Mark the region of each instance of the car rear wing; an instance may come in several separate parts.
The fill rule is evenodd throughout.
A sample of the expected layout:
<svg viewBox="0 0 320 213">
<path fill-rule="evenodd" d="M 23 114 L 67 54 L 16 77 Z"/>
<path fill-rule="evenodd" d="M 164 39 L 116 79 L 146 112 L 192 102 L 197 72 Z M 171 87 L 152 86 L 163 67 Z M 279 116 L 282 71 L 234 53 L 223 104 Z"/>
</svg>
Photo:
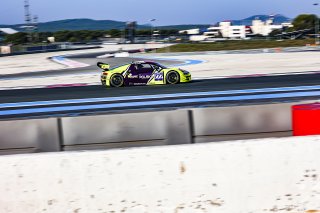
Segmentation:
<svg viewBox="0 0 320 213">
<path fill-rule="evenodd" d="M 108 71 L 110 69 L 110 65 L 105 63 L 99 62 L 97 64 L 98 67 L 106 71 Z"/>
</svg>

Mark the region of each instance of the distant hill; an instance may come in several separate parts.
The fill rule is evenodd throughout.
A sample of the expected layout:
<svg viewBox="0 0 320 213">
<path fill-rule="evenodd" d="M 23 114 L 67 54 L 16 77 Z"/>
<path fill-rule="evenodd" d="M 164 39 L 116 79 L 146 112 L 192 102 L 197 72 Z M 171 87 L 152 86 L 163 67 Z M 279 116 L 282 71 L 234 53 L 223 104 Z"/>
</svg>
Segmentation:
<svg viewBox="0 0 320 213">
<path fill-rule="evenodd" d="M 65 20 L 55 21 L 50 22 L 42 23 L 39 24 L 39 31 L 45 32 L 66 30 L 70 30 L 74 31 L 79 30 L 99 30 L 118 29 L 122 29 L 124 28 L 126 23 L 124 22 L 109 20 L 102 20 L 82 19 L 69 19 Z"/>
<path fill-rule="evenodd" d="M 66 20 L 62 20 L 49 22 L 39 23 L 38 26 L 40 32 L 52 32 L 66 30 L 74 31 L 79 30 L 100 30 L 121 29 L 125 29 L 126 22 L 117 21 L 109 20 L 103 20 L 81 19 L 68 19 Z M 182 30 L 186 29 L 199 28 L 207 27 L 210 25 L 171 25 L 169 26 L 157 26 L 156 29 L 175 29 Z M 0 25 L 0 28 L 4 28 L 6 27 L 15 29 L 19 31 L 23 31 L 22 24 L 16 25 Z M 138 25 L 137 28 L 140 29 L 150 29 L 150 25 Z"/>
<path fill-rule="evenodd" d="M 251 25 L 253 20 L 257 20 L 256 19 L 264 21 L 268 20 L 271 17 L 268 15 L 256 15 L 240 20 L 232 20 L 232 23 L 235 25 Z M 285 22 L 289 22 L 293 21 L 289 18 L 282 15 L 275 15 L 273 16 L 274 20 L 273 20 L 275 24 L 280 24 Z"/>
<path fill-rule="evenodd" d="M 197 24 L 191 24 L 189 25 L 176 25 L 160 26 L 155 27 L 158 29 L 174 29 L 181 30 L 194 29 L 198 28 L 203 29 L 205 28 L 206 29 L 212 25 L 204 24 L 195 25 Z"/>
<path fill-rule="evenodd" d="M 52 32 L 66 30 L 74 31 L 79 30 L 101 30 L 120 29 L 124 29 L 126 22 L 117 21 L 109 20 L 103 20 L 81 19 L 68 19 L 64 20 L 54 21 L 49 22 L 39 23 L 39 32 Z M 185 25 L 176 25 L 160 26 L 156 26 L 157 29 L 174 29 L 181 30 L 197 28 L 204 29 L 209 27 L 211 25 L 203 24 L 189 24 Z M 232 23 L 236 25 L 251 25 L 252 20 L 259 19 L 265 21 L 271 16 L 265 15 L 256 15 L 240 20 L 232 20 Z M 274 23 L 278 24 L 281 23 L 290 21 L 292 20 L 282 15 L 274 15 Z M 0 28 L 11 28 L 15 29 L 19 31 L 23 31 L 22 24 L 16 25 L 0 25 Z M 138 25 L 137 28 L 140 29 L 150 29 L 150 25 Z"/>
<path fill-rule="evenodd" d="M 38 26 L 40 32 L 52 32 L 66 30 L 76 31 L 77 30 L 101 30 L 118 29 L 122 29 L 124 28 L 126 23 L 124 22 L 109 20 L 103 20 L 81 19 L 67 19 L 65 20 L 53 21 L 49 22 L 39 23 Z M 13 25 L 1 26 L 0 24 L 0 27 L 8 27 L 16 29 L 20 31 L 22 31 L 21 26 L 23 26 L 23 24 L 18 24 L 20 25 Z"/>
</svg>

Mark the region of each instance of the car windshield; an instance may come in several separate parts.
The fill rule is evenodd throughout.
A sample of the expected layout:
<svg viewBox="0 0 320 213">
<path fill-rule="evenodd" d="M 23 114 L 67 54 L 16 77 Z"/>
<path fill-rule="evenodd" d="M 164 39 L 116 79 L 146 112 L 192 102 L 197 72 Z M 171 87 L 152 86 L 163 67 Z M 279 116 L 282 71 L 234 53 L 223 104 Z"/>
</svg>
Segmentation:
<svg viewBox="0 0 320 213">
<path fill-rule="evenodd" d="M 153 63 L 153 64 L 162 68 L 163 69 L 167 69 L 167 67 L 158 63 Z"/>
</svg>

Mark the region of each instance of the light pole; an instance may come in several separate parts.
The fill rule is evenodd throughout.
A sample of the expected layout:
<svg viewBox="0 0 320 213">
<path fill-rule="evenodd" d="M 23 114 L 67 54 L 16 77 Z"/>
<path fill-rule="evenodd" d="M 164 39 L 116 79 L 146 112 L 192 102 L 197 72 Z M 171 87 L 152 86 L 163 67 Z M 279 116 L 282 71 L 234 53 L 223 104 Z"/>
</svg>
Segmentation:
<svg viewBox="0 0 320 213">
<path fill-rule="evenodd" d="M 150 33 L 151 33 L 150 38 L 152 42 L 153 39 L 153 27 L 152 22 L 156 21 L 156 19 L 151 19 L 150 22 L 150 28 L 151 26 Z"/>
<path fill-rule="evenodd" d="M 126 25 L 124 25 L 124 29 L 121 29 L 121 39 L 120 43 L 123 44 L 125 43 L 125 37 Z"/>
<path fill-rule="evenodd" d="M 319 39 L 319 18 L 317 12 L 316 14 L 315 29 L 315 44 L 318 45 L 320 44 Z M 316 6 L 320 5 L 317 3 L 312 4 L 315 6 Z"/>
</svg>

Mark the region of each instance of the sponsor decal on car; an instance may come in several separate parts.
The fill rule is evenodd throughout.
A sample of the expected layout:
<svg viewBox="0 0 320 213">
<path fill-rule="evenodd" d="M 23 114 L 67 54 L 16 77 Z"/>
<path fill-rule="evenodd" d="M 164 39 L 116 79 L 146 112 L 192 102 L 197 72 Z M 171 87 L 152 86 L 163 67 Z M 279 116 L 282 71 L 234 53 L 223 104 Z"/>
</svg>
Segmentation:
<svg viewBox="0 0 320 213">
<path fill-rule="evenodd" d="M 138 78 L 138 75 L 133 75 L 130 73 L 127 77 L 131 79 Z"/>
<path fill-rule="evenodd" d="M 154 76 L 155 80 L 156 81 L 163 81 L 163 77 L 164 78 L 162 71 L 161 73 L 155 73 L 155 78 Z"/>
<path fill-rule="evenodd" d="M 139 75 L 139 78 L 142 79 L 148 79 L 152 76 L 150 75 Z"/>
</svg>

